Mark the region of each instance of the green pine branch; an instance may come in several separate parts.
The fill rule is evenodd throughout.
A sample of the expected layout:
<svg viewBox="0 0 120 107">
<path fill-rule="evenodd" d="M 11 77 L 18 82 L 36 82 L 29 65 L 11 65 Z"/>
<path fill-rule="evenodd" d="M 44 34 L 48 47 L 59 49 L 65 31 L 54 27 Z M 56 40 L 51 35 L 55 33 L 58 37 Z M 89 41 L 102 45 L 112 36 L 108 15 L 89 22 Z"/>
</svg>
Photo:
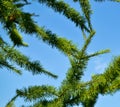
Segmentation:
<svg viewBox="0 0 120 107">
<path fill-rule="evenodd" d="M 47 43 L 53 47 L 55 47 L 61 51 L 66 55 L 71 56 L 69 55 L 74 55 L 77 51 L 78 50 L 76 46 L 70 41 L 64 38 L 60 37 L 57 35 L 53 33 L 49 30 L 45 30 L 44 28 L 41 28 L 37 26 L 36 27 L 38 33 L 38 37 L 42 39 L 43 41 Z"/>
<path fill-rule="evenodd" d="M 52 86 L 47 86 L 43 85 L 41 86 L 35 86 L 27 88 L 26 88 L 19 90 L 15 91 L 17 92 L 17 96 L 25 98 L 26 101 L 28 101 L 40 99 L 45 99 L 46 97 L 49 98 L 49 97 L 52 98 L 59 96 L 57 94 L 57 90 Z"/>
<path fill-rule="evenodd" d="M 4 67 L 8 69 L 9 70 L 11 70 L 15 72 L 16 73 L 21 75 L 22 73 L 23 72 L 12 65 L 10 65 L 7 61 L 3 60 L 0 60 L 0 68 Z"/>
<path fill-rule="evenodd" d="M 84 17 L 80 15 L 80 13 L 75 10 L 75 9 L 70 7 L 70 5 L 62 1 L 52 0 L 39 0 L 39 1 L 42 5 L 43 3 L 47 5 L 47 6 L 52 8 L 56 11 L 54 12 L 58 12 L 61 13 L 76 24 L 76 26 L 79 26 L 80 28 L 85 30 L 89 32 L 89 29 L 86 27 L 85 22 L 85 18 Z"/>
<path fill-rule="evenodd" d="M 15 96 L 7 103 L 5 107 L 16 107 L 14 103 L 14 102 L 18 96 L 17 95 Z"/>
<path fill-rule="evenodd" d="M 21 52 L 15 49 L 14 48 L 14 47 L 9 46 L 1 37 L 0 40 L 0 53 L 1 51 L 0 56 L 0 66 L 3 67 L 3 66 L 12 70 L 16 72 L 17 73 L 21 74 L 22 72 L 18 69 L 17 68 L 10 64 L 8 63 L 10 62 L 14 64 L 16 64 L 20 67 L 32 72 L 33 75 L 39 74 L 43 73 L 53 77 L 56 78 L 57 78 L 57 76 L 49 72 L 42 67 L 39 61 L 31 61 L 30 58 L 29 58 L 21 53 Z"/>
<path fill-rule="evenodd" d="M 15 63 L 21 67 L 27 69 L 25 70 L 31 71 L 33 75 L 38 74 L 39 74 L 43 73 L 51 76 L 55 78 L 57 77 L 57 76 L 43 69 L 43 68 L 39 62 L 40 61 L 30 61 L 30 59 L 26 56 L 21 53 L 15 49 L 13 48 L 8 47 L 10 46 L 6 46 L 4 49 L 5 52 L 7 53 L 5 57 L 7 57 L 5 58 Z"/>
<path fill-rule="evenodd" d="M 92 32 L 92 30 L 91 17 L 92 12 L 90 2 L 89 4 L 89 0 L 79 0 L 79 2 L 81 6 L 83 12 L 87 20 L 88 24 L 89 27 Z"/>
<path fill-rule="evenodd" d="M 106 94 L 110 94 L 114 93 L 120 89 L 120 66 L 119 68 L 120 64 L 120 57 L 116 57 L 108 67 L 103 74 L 97 74 L 93 76 L 92 75 L 92 80 L 87 82 L 85 87 L 84 88 L 82 92 L 82 93 L 81 95 L 78 91 L 77 94 L 78 95 L 80 95 L 81 99 L 82 97 L 81 102 L 82 102 L 84 106 L 89 107 L 94 107 L 95 104 L 99 94 L 106 95 Z M 78 90 L 80 89 L 81 91 L 81 85 L 77 87 L 79 88 Z"/>
<path fill-rule="evenodd" d="M 80 55 L 84 54 L 86 50 L 92 39 L 95 34 L 95 31 L 91 31 L 83 46 L 80 52 Z"/>
</svg>

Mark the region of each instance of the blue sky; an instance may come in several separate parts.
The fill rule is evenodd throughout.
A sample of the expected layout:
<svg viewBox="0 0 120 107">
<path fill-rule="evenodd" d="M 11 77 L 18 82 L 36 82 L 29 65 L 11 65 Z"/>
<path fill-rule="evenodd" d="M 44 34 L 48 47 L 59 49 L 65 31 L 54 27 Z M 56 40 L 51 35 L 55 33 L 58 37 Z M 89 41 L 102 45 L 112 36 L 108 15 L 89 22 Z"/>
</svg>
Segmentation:
<svg viewBox="0 0 120 107">
<path fill-rule="evenodd" d="M 36 38 L 35 39 L 35 35 L 30 36 L 28 35 L 23 34 L 24 38 L 24 42 L 25 41 L 29 43 L 29 48 L 23 48 L 21 47 L 20 49 L 23 53 L 27 55 L 33 60 L 40 60 L 40 61 L 44 68 L 60 76 L 57 80 L 56 80 L 43 74 L 41 75 L 36 76 L 32 76 L 32 74 L 26 71 L 23 71 L 23 75 L 21 76 L 18 75 L 12 72 L 5 69 L 1 69 L 0 76 L 0 107 L 4 107 L 7 102 L 15 95 L 15 90 L 34 85 L 40 85 L 44 84 L 53 85 L 57 87 L 60 86 L 61 81 L 65 78 L 65 74 L 70 65 L 68 60 L 67 57 L 60 52 L 56 49 L 49 46 Z M 93 12 L 93 14 L 91 18 L 92 20 L 93 27 L 96 31 L 96 34 L 88 48 L 88 53 L 94 52 L 103 49 L 109 48 L 111 51 L 110 53 L 99 56 L 91 59 L 85 72 L 85 77 L 84 75 L 83 80 L 89 80 L 92 74 L 105 72 L 104 71 L 105 67 L 107 67 L 114 56 L 119 55 L 120 55 L 120 41 L 120 29 L 120 20 L 119 22 L 120 16 L 120 5 L 119 3 L 107 2 L 99 3 L 91 1 Z M 73 41 L 79 48 L 81 47 L 84 41 L 83 40 L 80 29 L 75 27 L 74 23 L 68 20 L 63 16 L 57 13 L 54 13 L 54 11 L 42 5 L 35 3 L 30 7 L 28 6 L 24 9 L 27 11 L 37 12 L 40 16 L 35 18 L 39 25 L 45 26 L 46 28 L 50 29 L 55 33 L 56 33 L 61 36 Z M 117 92 L 116 94 L 103 96 L 99 95 L 99 97 L 95 107 L 107 107 L 105 106 L 114 107 L 112 106 L 119 107 L 120 105 L 120 101 L 119 103 L 120 96 L 120 92 Z M 78 5 L 74 4 L 71 4 L 70 0 L 65 0 L 78 10 L 80 10 Z M 19 107 L 23 101 L 24 100 L 18 99 L 16 102 L 17 107 Z M 7 36 L 4 31 L 0 31 L 0 35 L 4 35 L 7 40 Z M 0 28 L 1 30 L 1 25 Z"/>
</svg>

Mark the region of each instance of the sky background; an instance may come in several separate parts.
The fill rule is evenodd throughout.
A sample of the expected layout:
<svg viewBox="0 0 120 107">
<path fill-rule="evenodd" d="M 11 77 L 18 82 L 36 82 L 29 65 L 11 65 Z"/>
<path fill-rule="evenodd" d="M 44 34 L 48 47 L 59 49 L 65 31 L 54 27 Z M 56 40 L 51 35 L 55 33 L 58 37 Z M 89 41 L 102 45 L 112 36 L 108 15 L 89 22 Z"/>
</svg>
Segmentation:
<svg viewBox="0 0 120 107">
<path fill-rule="evenodd" d="M 27 35 L 23 34 L 24 40 L 25 42 L 29 43 L 29 47 L 25 48 L 21 47 L 20 49 L 24 54 L 29 56 L 32 60 L 39 60 L 43 66 L 45 68 L 53 73 L 57 74 L 59 77 L 57 80 L 47 76 L 43 74 L 42 75 L 32 76 L 32 74 L 27 71 L 23 70 L 23 74 L 24 75 L 20 76 L 6 69 L 0 69 L 0 107 L 5 107 L 5 105 L 15 94 L 16 89 L 20 89 L 26 87 L 36 85 L 43 85 L 41 84 L 53 85 L 57 87 L 59 87 L 61 82 L 65 78 L 65 74 L 70 65 L 67 57 L 59 51 L 57 49 L 53 48 L 46 44 L 36 38 L 35 39 L 35 35 Z M 95 57 L 90 60 L 84 76 L 82 79 L 85 80 L 90 80 L 92 74 L 100 73 L 104 72 L 104 70 L 109 64 L 113 58 L 115 56 L 120 55 L 120 20 L 119 22 L 120 16 L 120 3 L 106 2 L 101 3 L 95 2 L 91 0 L 91 4 L 93 12 L 91 19 L 92 19 L 92 25 L 96 32 L 96 34 L 88 48 L 88 53 L 90 53 L 103 49 L 110 49 L 111 51 L 110 53 Z M 41 5 L 33 1 L 33 5 L 29 6 L 27 6 L 23 9 L 26 11 L 36 12 L 39 16 L 34 18 L 40 26 L 44 26 L 49 29 L 61 36 L 73 41 L 79 48 L 81 48 L 84 41 L 82 37 L 81 30 L 74 25 L 74 23 L 69 20 L 67 20 L 64 16 L 54 12 L 53 10 L 49 8 L 44 5 Z M 108 95 L 104 96 L 100 95 L 96 104 L 95 107 L 120 107 L 120 93 L 119 91 L 113 95 Z M 64 0 L 67 2 L 73 7 L 77 9 L 76 10 L 80 11 L 80 9 L 79 5 L 71 2 L 73 0 Z M 16 102 L 16 106 L 19 107 L 23 104 L 23 100 L 19 98 L 18 98 Z M 8 40 L 8 37 L 5 31 L 1 30 L 0 35 L 5 37 L 4 38 Z M 0 29 L 2 29 L 1 25 L 0 24 Z M 76 107 L 80 107 L 82 106 L 78 106 Z"/>
</svg>

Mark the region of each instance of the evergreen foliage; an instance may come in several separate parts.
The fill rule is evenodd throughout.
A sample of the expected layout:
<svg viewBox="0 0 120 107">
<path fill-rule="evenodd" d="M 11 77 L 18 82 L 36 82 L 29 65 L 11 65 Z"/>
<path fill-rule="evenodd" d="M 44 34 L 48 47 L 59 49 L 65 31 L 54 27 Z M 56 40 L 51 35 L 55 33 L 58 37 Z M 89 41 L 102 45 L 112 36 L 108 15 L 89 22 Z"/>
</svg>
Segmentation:
<svg viewBox="0 0 120 107">
<path fill-rule="evenodd" d="M 41 65 L 38 61 L 32 61 L 26 56 L 16 49 L 14 47 L 25 46 L 29 45 L 23 41 L 22 36 L 19 32 L 23 32 L 30 35 L 35 34 L 37 38 L 42 40 L 49 45 L 58 49 L 66 55 L 69 59 L 71 66 L 66 73 L 66 77 L 61 84 L 60 88 L 56 88 L 53 86 L 49 86 L 45 85 L 39 86 L 31 86 L 27 88 L 19 89 L 16 90 L 16 96 L 12 98 L 10 102 L 5 107 L 14 107 L 13 102 L 19 97 L 23 98 L 27 101 L 33 101 L 36 102 L 28 107 L 68 107 L 81 104 L 85 107 L 94 107 L 97 100 L 99 94 L 105 95 L 114 93 L 120 89 L 120 56 L 116 57 L 107 68 L 104 73 L 94 75 L 90 81 L 85 82 L 80 79 L 84 76 L 84 72 L 87 66 L 88 61 L 93 57 L 109 52 L 109 49 L 97 51 L 91 54 L 87 54 L 87 49 L 92 39 L 95 35 L 95 32 L 92 26 L 91 19 L 92 10 L 89 0 L 73 0 L 73 2 L 80 4 L 81 10 L 81 14 L 64 1 L 58 0 L 35 0 L 35 1 L 45 5 L 52 9 L 56 12 L 58 12 L 63 15 L 70 20 L 75 23 L 75 25 L 81 29 L 84 39 L 84 43 L 81 49 L 79 49 L 70 41 L 57 35 L 50 30 L 43 27 L 37 25 L 32 18 L 35 14 L 32 14 L 28 12 L 24 12 L 22 9 L 23 6 L 31 4 L 26 0 L 0 0 L 0 21 L 3 27 L 6 31 L 13 44 L 14 45 L 10 45 L 4 41 L 2 37 L 0 39 L 0 67 L 5 67 L 16 72 L 16 73 L 21 74 L 22 72 L 13 65 L 9 64 L 10 61 L 27 70 L 32 72 L 33 74 L 37 74 L 44 73 L 53 77 L 57 76 L 43 69 Z M 109 0 L 114 1 L 119 2 L 119 0 Z M 104 0 L 94 0 L 97 1 L 106 1 Z"/>
<path fill-rule="evenodd" d="M 0 17 L 0 21 L 3 27 L 6 31 L 8 33 L 9 37 L 11 40 L 13 44 L 14 45 L 11 45 L 4 41 L 2 37 L 0 37 L 0 67 L 5 67 L 16 72 L 16 73 L 21 74 L 22 72 L 22 71 L 15 67 L 15 64 L 27 70 L 32 72 L 34 74 L 39 74 L 43 73 L 53 77 L 56 78 L 57 76 L 49 72 L 42 67 L 39 61 L 31 61 L 29 60 L 31 59 L 24 55 L 16 49 L 15 50 L 15 46 L 28 46 L 27 43 L 23 42 L 22 36 L 19 31 L 18 29 L 22 30 L 20 31 L 25 31 L 27 33 L 31 34 L 36 31 L 35 27 L 31 28 L 27 25 L 35 26 L 34 21 L 33 23 L 31 16 L 33 16 L 29 13 L 22 12 L 21 6 L 27 5 L 24 3 L 19 3 L 19 0 L 1 0 L 0 3 L 0 13 L 1 13 Z M 12 62 L 15 63 L 13 64 L 8 64 Z"/>
</svg>

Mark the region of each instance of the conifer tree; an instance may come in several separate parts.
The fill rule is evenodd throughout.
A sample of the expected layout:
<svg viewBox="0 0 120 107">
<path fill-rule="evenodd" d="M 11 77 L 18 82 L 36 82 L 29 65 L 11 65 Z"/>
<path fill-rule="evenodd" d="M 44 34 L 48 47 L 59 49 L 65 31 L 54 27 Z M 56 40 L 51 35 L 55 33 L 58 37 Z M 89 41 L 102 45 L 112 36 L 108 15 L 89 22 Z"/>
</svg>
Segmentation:
<svg viewBox="0 0 120 107">
<path fill-rule="evenodd" d="M 32 71 L 33 74 L 37 74 L 43 72 L 55 77 L 56 76 L 46 71 L 42 68 L 38 62 L 31 62 L 28 57 L 25 56 L 15 49 L 15 46 L 28 46 L 24 41 L 23 43 L 22 37 L 19 32 L 19 30 L 26 33 L 30 35 L 32 34 L 36 34 L 36 37 L 46 43 L 53 47 L 55 47 L 65 54 L 69 59 L 71 66 L 68 70 L 65 78 L 61 84 L 59 88 L 52 86 L 45 85 L 39 86 L 31 86 L 27 88 L 19 89 L 16 90 L 16 94 L 6 106 L 7 107 L 11 107 L 15 104 L 12 103 L 19 97 L 23 98 L 27 101 L 34 101 L 36 102 L 28 107 L 68 107 L 76 105 L 82 104 L 83 107 L 94 107 L 97 100 L 99 94 L 105 95 L 113 93 L 120 89 L 120 56 L 114 58 L 114 59 L 103 73 L 94 75 L 90 81 L 85 82 L 80 79 L 84 76 L 84 72 L 87 66 L 88 61 L 93 57 L 109 52 L 109 49 L 97 51 L 91 54 L 88 54 L 87 51 L 88 46 L 95 35 L 95 31 L 93 28 L 91 21 L 91 17 L 92 11 L 91 6 L 89 0 L 74 0 L 72 1 L 80 4 L 81 10 L 81 14 L 64 1 L 60 0 L 35 0 L 35 1 L 45 5 L 57 12 L 63 15 L 74 23 L 78 27 L 79 27 L 83 35 L 84 43 L 81 49 L 77 47 L 70 41 L 66 39 L 61 37 L 49 30 L 37 25 L 32 18 L 33 14 L 28 13 L 24 12 L 21 8 L 28 4 L 30 4 L 29 1 L 23 0 L 25 1 L 19 0 L 4 0 L 0 2 L 0 8 L 1 13 L 0 18 L 1 23 L 8 33 L 13 43 L 12 47 L 7 44 L 2 38 L 0 39 L 1 51 L 1 63 L 0 61 L 1 66 L 4 66 L 9 68 L 20 74 L 22 72 L 11 65 L 10 65 L 8 60 L 12 61 L 19 65 L 27 70 Z M 110 1 L 114 1 L 119 2 L 119 0 L 107 0 Z M 94 0 L 102 2 L 106 0 Z M 1 10 L 4 8 L 4 11 Z"/>
</svg>

